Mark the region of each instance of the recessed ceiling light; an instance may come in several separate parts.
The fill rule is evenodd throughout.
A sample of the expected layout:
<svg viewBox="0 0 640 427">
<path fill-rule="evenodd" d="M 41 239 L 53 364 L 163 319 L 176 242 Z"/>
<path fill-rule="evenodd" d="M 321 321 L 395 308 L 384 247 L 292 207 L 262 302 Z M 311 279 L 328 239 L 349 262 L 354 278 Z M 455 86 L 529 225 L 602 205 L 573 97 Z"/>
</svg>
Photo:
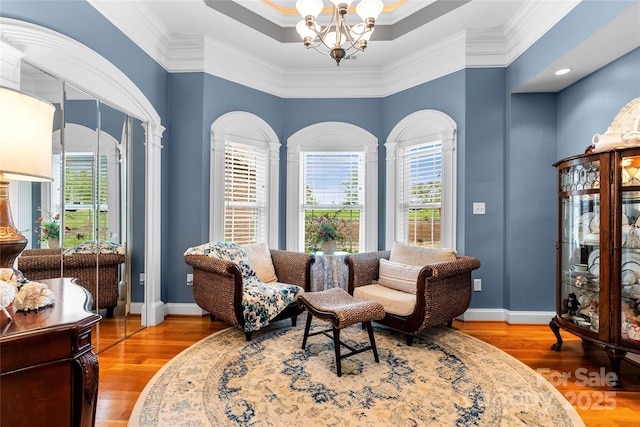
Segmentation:
<svg viewBox="0 0 640 427">
<path fill-rule="evenodd" d="M 560 69 L 555 72 L 555 75 L 559 76 L 564 75 L 570 72 L 571 70 L 571 68 L 562 68 L 564 69 Z"/>
</svg>

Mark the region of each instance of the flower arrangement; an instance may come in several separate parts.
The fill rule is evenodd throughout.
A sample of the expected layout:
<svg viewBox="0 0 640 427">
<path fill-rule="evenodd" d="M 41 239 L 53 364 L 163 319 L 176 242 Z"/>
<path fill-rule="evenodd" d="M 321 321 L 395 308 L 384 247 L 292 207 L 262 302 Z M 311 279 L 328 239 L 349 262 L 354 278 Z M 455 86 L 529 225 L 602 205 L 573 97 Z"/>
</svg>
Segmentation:
<svg viewBox="0 0 640 427">
<path fill-rule="evenodd" d="M 313 243 L 318 243 L 331 240 L 340 241 L 345 238 L 344 234 L 348 225 L 346 221 L 337 217 L 341 211 L 337 211 L 332 214 L 326 213 L 320 216 L 309 218 L 306 229 L 307 234 Z"/>
<path fill-rule="evenodd" d="M 52 216 L 52 212 L 45 210 L 41 208 L 37 208 L 46 216 L 41 216 L 36 219 L 36 221 L 39 225 L 39 231 L 36 231 L 41 241 L 47 241 L 50 239 L 58 239 L 60 236 L 60 223 L 59 225 L 60 213 L 53 215 Z"/>
</svg>

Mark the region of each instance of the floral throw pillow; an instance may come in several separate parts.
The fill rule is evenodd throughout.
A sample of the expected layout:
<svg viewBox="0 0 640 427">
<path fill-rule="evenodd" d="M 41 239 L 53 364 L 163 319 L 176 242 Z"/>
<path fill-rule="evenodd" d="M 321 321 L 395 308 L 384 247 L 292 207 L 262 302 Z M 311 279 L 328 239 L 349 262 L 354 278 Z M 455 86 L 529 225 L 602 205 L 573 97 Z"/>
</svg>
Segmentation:
<svg viewBox="0 0 640 427">
<path fill-rule="evenodd" d="M 187 249 L 184 255 L 202 255 L 211 257 L 232 262 L 239 267 L 243 280 L 244 287 L 250 283 L 258 281 L 257 275 L 252 267 L 249 263 L 248 257 L 245 251 L 238 244 L 230 242 L 211 242 Z"/>
<path fill-rule="evenodd" d="M 75 245 L 69 248 L 65 249 L 64 255 L 85 254 L 95 254 L 99 252 L 101 254 L 116 254 L 125 255 L 125 247 L 119 244 L 111 242 L 100 242 L 99 248 L 95 241 L 87 241 Z"/>
</svg>

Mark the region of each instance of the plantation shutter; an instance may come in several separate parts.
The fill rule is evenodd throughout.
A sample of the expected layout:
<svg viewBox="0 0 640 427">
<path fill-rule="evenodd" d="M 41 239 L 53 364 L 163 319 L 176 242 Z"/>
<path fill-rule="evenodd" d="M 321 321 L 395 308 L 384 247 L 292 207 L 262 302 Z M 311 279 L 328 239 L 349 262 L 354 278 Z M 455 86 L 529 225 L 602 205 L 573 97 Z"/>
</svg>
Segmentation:
<svg viewBox="0 0 640 427">
<path fill-rule="evenodd" d="M 442 189 L 442 154 L 441 143 L 437 141 L 411 146 L 400 150 L 399 161 L 399 173 L 400 227 L 407 239 L 407 243 L 429 246 L 439 246 L 440 234 L 440 216 Z"/>
<path fill-rule="evenodd" d="M 227 141 L 225 147 L 225 240 L 243 244 L 266 242 L 267 216 L 267 163 L 268 153 L 266 149 L 262 149 L 249 145 L 235 142 Z"/>
<path fill-rule="evenodd" d="M 364 176 L 363 157 L 361 153 L 327 153 L 323 152 L 317 153 L 309 152 L 303 153 L 302 168 L 304 188 L 303 207 L 309 209 L 318 205 L 331 208 L 340 207 L 349 207 L 349 209 L 363 209 L 363 190 Z"/>
<path fill-rule="evenodd" d="M 94 164 L 95 160 L 94 155 L 90 153 L 82 154 L 75 154 L 66 154 L 65 169 L 65 204 L 69 207 L 87 209 L 93 209 L 93 194 L 98 191 Z M 107 156 L 99 156 L 98 175 L 100 181 L 99 190 L 99 201 L 101 210 L 107 210 Z"/>
</svg>

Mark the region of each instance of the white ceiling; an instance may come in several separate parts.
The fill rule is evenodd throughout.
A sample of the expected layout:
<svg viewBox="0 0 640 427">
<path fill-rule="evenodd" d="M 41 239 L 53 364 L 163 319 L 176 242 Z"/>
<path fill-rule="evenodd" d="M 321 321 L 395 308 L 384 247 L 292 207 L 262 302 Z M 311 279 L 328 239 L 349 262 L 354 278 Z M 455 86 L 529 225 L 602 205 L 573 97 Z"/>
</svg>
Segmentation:
<svg viewBox="0 0 640 427">
<path fill-rule="evenodd" d="M 383 12 L 376 24 L 376 31 L 366 51 L 357 54 L 355 59 L 344 61 L 338 68 L 330 58 L 312 50 L 306 50 L 293 28 L 301 17 L 293 12 L 296 1 L 230 0 L 88 0 L 92 5 L 126 34 L 167 70 L 173 72 L 202 71 L 279 96 L 288 97 L 339 97 L 376 97 L 388 95 L 467 67 L 505 67 L 513 61 L 580 2 L 576 0 L 473 0 L 469 1 L 437 0 L 384 1 L 386 6 L 397 4 L 393 12 Z M 640 0 L 636 0 L 634 7 L 617 22 L 556 64 L 570 66 L 575 71 L 560 79 L 552 75 L 552 66 L 523 86 L 522 91 L 557 91 L 614 59 L 640 45 Z M 328 93 L 326 88 L 329 84 L 336 89 Z M 355 21 L 356 15 L 349 12 L 348 17 Z M 283 9 L 279 12 L 267 2 Z"/>
</svg>

